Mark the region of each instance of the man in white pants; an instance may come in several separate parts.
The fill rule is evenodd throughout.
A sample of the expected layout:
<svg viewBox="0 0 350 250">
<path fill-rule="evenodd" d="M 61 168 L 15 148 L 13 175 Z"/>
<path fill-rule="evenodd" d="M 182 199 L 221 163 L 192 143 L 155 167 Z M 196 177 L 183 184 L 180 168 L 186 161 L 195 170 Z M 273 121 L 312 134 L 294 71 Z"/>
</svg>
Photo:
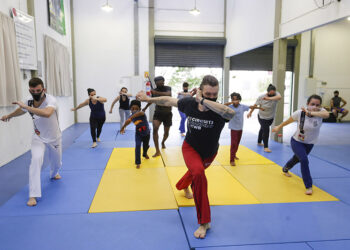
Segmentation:
<svg viewBox="0 0 350 250">
<path fill-rule="evenodd" d="M 32 116 L 34 128 L 34 133 L 32 137 L 32 144 L 31 151 L 32 157 L 29 172 L 29 199 L 27 203 L 28 206 L 35 206 L 37 203 L 36 198 L 41 197 L 41 182 L 40 178 L 41 170 L 44 158 L 45 148 L 47 147 L 49 151 L 50 167 L 51 165 L 50 178 L 55 180 L 62 179 L 58 172 L 62 164 L 62 150 L 61 133 L 58 121 L 58 108 L 56 100 L 52 95 L 45 94 L 46 90 L 41 79 L 37 78 L 32 78 L 29 82 L 29 91 L 32 96 L 25 103 L 17 101 L 13 103 L 19 106 L 15 111 L 8 115 L 1 117 L 1 121 L 8 121 L 13 117 L 20 116 L 27 112 Z"/>
</svg>

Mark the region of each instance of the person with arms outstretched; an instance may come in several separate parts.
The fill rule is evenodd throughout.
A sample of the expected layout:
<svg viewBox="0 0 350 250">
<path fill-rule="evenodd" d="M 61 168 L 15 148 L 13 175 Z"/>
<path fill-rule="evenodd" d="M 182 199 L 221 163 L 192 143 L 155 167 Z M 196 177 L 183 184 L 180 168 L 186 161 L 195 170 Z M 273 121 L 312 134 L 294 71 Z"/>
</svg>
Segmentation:
<svg viewBox="0 0 350 250">
<path fill-rule="evenodd" d="M 49 153 L 50 168 L 50 179 L 57 180 L 61 179 L 59 172 L 62 165 L 62 147 L 61 132 L 58 120 L 58 105 L 55 97 L 46 93 L 43 81 L 39 78 L 32 78 L 29 82 L 29 91 L 32 97 L 27 99 L 24 103 L 19 101 L 12 103 L 19 106 L 15 111 L 10 114 L 1 117 L 1 121 L 8 121 L 12 118 L 28 113 L 31 115 L 33 122 L 34 132 L 32 136 L 31 151 L 31 162 L 29 168 L 29 199 L 27 203 L 28 206 L 33 206 L 37 205 L 37 198 L 41 198 L 41 180 L 40 176 L 43 163 L 45 150 L 47 149 Z"/>
<path fill-rule="evenodd" d="M 182 151 L 185 163 L 188 169 L 186 173 L 179 181 L 176 185 L 178 190 L 184 190 L 186 198 L 194 198 L 197 211 L 197 218 L 200 226 L 194 233 L 195 238 L 205 238 L 207 230 L 210 228 L 211 216 L 207 188 L 208 186 L 205 174 L 205 170 L 213 161 L 217 153 L 219 146 L 218 142 L 221 132 L 225 125 L 235 114 L 234 110 L 222 104 L 216 102 L 218 97 L 219 87 L 218 81 L 214 76 L 206 75 L 203 79 L 195 97 L 186 97 L 179 100 L 168 96 L 155 97 L 150 98 L 142 91 L 137 94 L 137 98 L 141 101 L 151 103 L 156 103 L 157 105 L 178 107 L 180 111 L 186 114 L 188 120 L 187 125 L 188 130 L 182 146 Z M 193 192 L 193 196 L 189 189 L 190 184 Z"/>
</svg>

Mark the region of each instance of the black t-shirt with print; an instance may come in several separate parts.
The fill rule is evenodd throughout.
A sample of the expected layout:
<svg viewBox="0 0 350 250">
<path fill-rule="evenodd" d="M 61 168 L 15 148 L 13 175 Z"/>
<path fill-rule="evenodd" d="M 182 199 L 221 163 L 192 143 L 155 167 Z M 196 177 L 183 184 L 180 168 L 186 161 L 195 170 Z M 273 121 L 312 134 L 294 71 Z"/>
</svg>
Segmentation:
<svg viewBox="0 0 350 250">
<path fill-rule="evenodd" d="M 171 107 L 156 105 L 155 110 L 155 112 L 164 113 L 170 113 L 172 108 Z M 167 86 L 163 86 L 162 88 L 158 88 L 158 87 L 154 89 L 155 91 L 162 92 L 166 92 L 170 91 L 171 94 L 171 87 Z M 159 95 L 153 95 L 152 93 L 152 97 L 159 97 Z"/>
<path fill-rule="evenodd" d="M 193 147 L 200 155 L 202 159 L 208 158 L 216 154 L 219 146 L 218 142 L 220 137 L 221 132 L 227 121 L 228 121 L 218 114 L 210 110 L 202 112 L 198 110 L 198 104 L 194 97 L 186 97 L 178 100 L 178 109 L 182 112 L 186 114 L 187 118 L 187 131 L 185 141 Z"/>
</svg>

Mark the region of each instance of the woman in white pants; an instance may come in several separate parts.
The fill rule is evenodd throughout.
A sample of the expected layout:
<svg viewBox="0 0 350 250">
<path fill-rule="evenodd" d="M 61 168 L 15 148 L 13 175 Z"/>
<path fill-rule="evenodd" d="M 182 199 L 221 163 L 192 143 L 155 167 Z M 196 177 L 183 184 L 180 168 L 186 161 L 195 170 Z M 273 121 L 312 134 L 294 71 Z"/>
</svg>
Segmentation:
<svg viewBox="0 0 350 250">
<path fill-rule="evenodd" d="M 128 93 L 128 89 L 126 87 L 122 87 L 119 93 L 119 96 L 116 97 L 111 106 L 109 113 L 112 113 L 113 108 L 115 104 L 115 103 L 119 101 L 120 105 L 119 106 L 120 124 L 120 128 L 122 127 L 126 119 L 127 120 L 130 116 L 130 101 L 129 97 L 133 96 L 131 95 L 133 94 Z"/>
<path fill-rule="evenodd" d="M 12 113 L 1 118 L 2 121 L 8 121 L 13 117 L 19 116 L 28 112 L 33 119 L 34 133 L 32 137 L 32 146 L 31 150 L 32 156 L 29 172 L 29 199 L 27 203 L 28 206 L 35 206 L 37 202 L 36 198 L 41 197 L 41 186 L 40 175 L 44 157 L 45 149 L 48 148 L 51 168 L 50 175 L 51 178 L 56 180 L 61 179 L 61 177 L 58 172 L 62 164 L 62 152 L 61 133 L 58 121 L 58 108 L 56 100 L 54 97 L 45 93 L 44 85 L 41 79 L 37 78 L 32 78 L 29 82 L 29 92 L 33 96 L 24 103 L 19 101 L 15 102 L 19 107 Z"/>
</svg>

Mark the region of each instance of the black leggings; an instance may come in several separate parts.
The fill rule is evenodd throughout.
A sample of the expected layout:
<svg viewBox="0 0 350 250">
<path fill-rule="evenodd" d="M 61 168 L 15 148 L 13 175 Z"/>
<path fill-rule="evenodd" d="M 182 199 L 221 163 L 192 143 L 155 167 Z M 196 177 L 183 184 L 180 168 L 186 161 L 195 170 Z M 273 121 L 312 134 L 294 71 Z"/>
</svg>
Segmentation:
<svg viewBox="0 0 350 250">
<path fill-rule="evenodd" d="M 268 142 L 269 138 L 270 126 L 272 125 L 273 119 L 268 119 L 270 120 L 261 119 L 258 115 L 258 119 L 261 126 L 259 132 L 258 139 L 258 143 L 261 143 L 262 140 L 264 144 L 264 148 L 268 148 Z"/>
<path fill-rule="evenodd" d="M 102 130 L 102 127 L 106 119 L 106 118 L 99 119 L 93 118 L 90 117 L 90 126 L 91 136 L 93 140 L 93 142 L 96 142 L 96 137 L 99 138 Z M 97 135 L 96 133 L 97 130 Z"/>
</svg>

